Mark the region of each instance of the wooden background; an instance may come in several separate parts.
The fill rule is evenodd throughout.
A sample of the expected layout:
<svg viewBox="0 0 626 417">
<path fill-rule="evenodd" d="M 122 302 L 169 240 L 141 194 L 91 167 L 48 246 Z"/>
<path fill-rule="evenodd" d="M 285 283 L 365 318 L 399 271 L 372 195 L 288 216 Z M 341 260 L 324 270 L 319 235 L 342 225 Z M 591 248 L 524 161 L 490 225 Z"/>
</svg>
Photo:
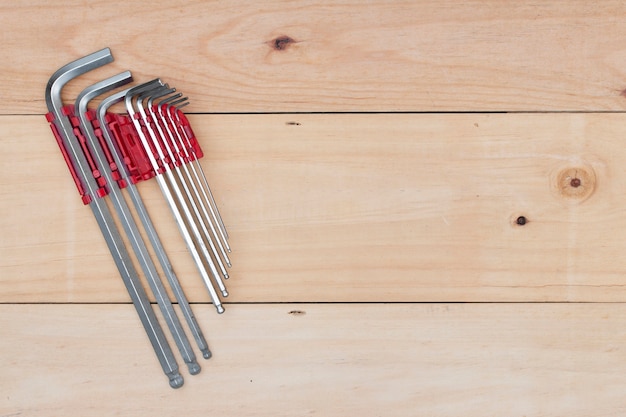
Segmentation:
<svg viewBox="0 0 626 417">
<path fill-rule="evenodd" d="M 188 415 L 261 416 L 347 415 L 374 416 L 626 416 L 626 170 L 626 4 L 619 1 L 391 1 L 387 2 L 309 1 L 157 1 L 149 2 L 0 2 L 2 31 L 0 73 L 0 416 L 119 415 L 150 416 Z M 44 118 L 44 88 L 49 77 L 61 65 L 106 46 L 111 47 L 116 61 L 68 85 L 67 100 L 94 81 L 130 68 L 138 82 L 159 76 L 191 97 L 190 119 L 207 155 L 202 161 L 231 236 L 233 266 L 225 315 L 217 316 L 153 181 L 139 186 L 215 355 L 197 376 L 188 376 L 180 391 L 167 385 L 90 210 L 82 205 Z"/>
</svg>

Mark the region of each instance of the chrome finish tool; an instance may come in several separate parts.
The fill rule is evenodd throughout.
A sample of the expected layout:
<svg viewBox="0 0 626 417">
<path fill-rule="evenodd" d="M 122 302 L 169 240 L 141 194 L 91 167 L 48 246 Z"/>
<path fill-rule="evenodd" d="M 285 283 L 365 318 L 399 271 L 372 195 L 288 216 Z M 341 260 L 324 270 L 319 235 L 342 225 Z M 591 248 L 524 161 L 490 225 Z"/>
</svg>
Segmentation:
<svg viewBox="0 0 626 417">
<path fill-rule="evenodd" d="M 101 172 L 107 183 L 110 198 L 142 269 L 146 277 L 176 344 L 192 375 L 200 373 L 200 367 L 196 361 L 195 356 L 161 280 L 138 228 L 121 190 L 116 185 L 112 170 L 103 168 Z M 131 73 L 128 71 L 99 82 L 88 87 L 79 94 L 76 100 L 75 109 L 80 121 L 83 132 L 86 136 L 89 149 L 99 167 L 105 167 L 110 166 L 110 159 L 105 154 L 106 144 L 100 143 L 91 122 L 95 115 L 88 112 L 88 103 L 96 97 L 132 81 Z"/>
<path fill-rule="evenodd" d="M 180 284 L 151 219 L 136 186 L 132 183 L 128 169 L 122 159 L 118 143 L 113 138 L 108 126 L 107 115 L 108 109 L 115 104 L 123 101 L 128 90 L 124 90 L 103 99 L 97 110 L 97 118 L 104 139 L 113 156 L 115 164 L 119 169 L 121 180 L 126 182 L 126 189 L 150 241 L 161 266 L 167 278 L 171 288 L 197 344 L 205 359 L 209 359 L 212 355 L 210 351 L 206 340 Z"/>
<path fill-rule="evenodd" d="M 204 242 L 201 237 L 200 233 L 183 195 L 170 168 L 167 166 L 168 162 L 165 157 L 165 153 L 155 133 L 145 115 L 135 109 L 134 99 L 141 94 L 163 86 L 161 80 L 157 79 L 133 88 L 128 91 L 125 98 L 125 102 L 128 113 L 134 125 L 154 171 L 157 173 L 156 178 L 160 188 L 175 218 L 183 237 L 207 288 L 218 313 L 224 313 L 224 308 L 218 295 L 204 266 L 203 261 L 196 247 L 197 242 L 214 278 L 219 282 L 219 274 Z M 196 244 L 191 236 L 178 207 L 178 202 L 196 239 Z M 224 297 L 228 295 L 225 288 L 220 288 Z M 156 148 L 156 156 L 151 152 L 147 151 Z M 144 127 L 139 121 L 143 119 Z M 144 133 L 143 126 L 149 134 Z M 172 194 L 173 190 L 176 200 Z"/>
<path fill-rule="evenodd" d="M 61 92 L 67 82 L 91 70 L 112 62 L 110 49 L 106 48 L 65 65 L 55 72 L 48 82 L 45 93 L 46 102 L 49 112 L 47 117 L 59 146 L 85 204 L 89 205 L 101 230 L 114 260 L 164 372 L 168 376 L 170 384 L 173 388 L 181 387 L 184 381 L 178 370 L 178 365 L 143 288 L 121 236 L 105 201 L 99 198 L 107 194 L 102 182 L 98 182 L 99 175 L 87 158 L 77 137 L 70 118 L 72 111 L 71 107 L 63 107 Z"/>
<path fill-rule="evenodd" d="M 180 307 L 181 311 L 203 357 L 208 360 L 212 354 L 137 188 L 134 184 L 155 177 L 218 313 L 225 312 L 220 298 L 229 296 L 223 281 L 229 278 L 228 269 L 231 265 L 227 231 L 199 161 L 203 153 L 188 120 L 181 109 L 188 104 L 188 99 L 158 79 L 121 91 L 114 91 L 132 81 L 131 73 L 126 71 L 89 86 L 78 95 L 74 105 L 64 105 L 61 96 L 62 89 L 71 80 L 113 61 L 110 50 L 106 48 L 64 65 L 52 75 L 46 88 L 45 97 L 49 112 L 46 117 L 84 204 L 90 206 L 160 364 L 172 388 L 180 388 L 184 382 L 174 355 L 144 288 L 135 265 L 139 265 L 190 374 L 198 374 L 201 368 L 168 295 L 167 283 Z M 128 114 L 111 113 L 111 107 L 124 101 Z M 166 280 L 162 280 L 151 254 L 153 250 Z M 96 109 L 89 109 L 89 104 L 100 96 L 105 96 Z M 129 242 L 135 256 L 131 256 L 124 243 Z M 129 196 L 134 208 L 134 213 L 126 202 Z M 147 237 L 152 250 L 147 246 L 143 236 Z M 135 219 L 139 219 L 144 233 Z M 108 208 L 113 207 L 116 217 Z"/>
</svg>

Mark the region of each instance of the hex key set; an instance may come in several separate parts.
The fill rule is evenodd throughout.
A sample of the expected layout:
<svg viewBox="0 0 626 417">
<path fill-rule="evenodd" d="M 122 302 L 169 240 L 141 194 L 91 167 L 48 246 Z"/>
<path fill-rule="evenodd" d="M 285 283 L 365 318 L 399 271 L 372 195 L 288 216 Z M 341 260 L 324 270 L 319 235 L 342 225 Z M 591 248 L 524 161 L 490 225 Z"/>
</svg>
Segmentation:
<svg viewBox="0 0 626 417">
<path fill-rule="evenodd" d="M 140 181 L 155 178 L 176 222 L 181 234 L 218 313 L 225 312 L 220 298 L 229 296 L 223 281 L 229 278 L 227 270 L 231 265 L 227 231 L 199 161 L 203 153 L 188 120 L 181 109 L 188 104 L 188 98 L 158 79 L 119 91 L 132 81 L 131 73 L 126 71 L 87 87 L 79 94 L 74 103 L 64 105 L 61 96 L 62 90 L 69 81 L 114 60 L 108 47 L 63 66 L 52 75 L 46 87 L 45 98 L 49 112 L 46 117 L 84 204 L 91 208 L 135 308 L 171 387 L 179 389 L 184 383 L 173 352 L 154 311 L 134 265 L 138 263 L 180 353 L 192 376 L 201 371 L 190 342 L 168 296 L 166 283 L 171 289 L 197 346 L 205 359 L 211 358 L 211 352 L 135 185 Z M 126 198 L 130 201 L 167 280 L 162 280 Z M 127 114 L 118 114 L 108 111 L 116 103 L 125 103 Z M 103 97 L 96 108 L 88 106 L 97 97 Z M 132 248 L 134 259 L 126 246 L 123 233 Z M 109 207 L 113 207 L 118 223 Z"/>
</svg>

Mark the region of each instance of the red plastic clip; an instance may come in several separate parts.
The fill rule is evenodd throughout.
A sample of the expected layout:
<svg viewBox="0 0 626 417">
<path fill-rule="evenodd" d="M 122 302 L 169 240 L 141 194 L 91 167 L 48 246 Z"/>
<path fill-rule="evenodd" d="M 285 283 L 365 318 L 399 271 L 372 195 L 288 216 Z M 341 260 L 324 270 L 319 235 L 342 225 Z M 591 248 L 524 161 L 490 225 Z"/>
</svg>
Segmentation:
<svg viewBox="0 0 626 417">
<path fill-rule="evenodd" d="M 176 139 L 180 152 L 180 156 L 185 164 L 186 163 L 201 158 L 203 154 L 188 120 L 182 111 L 173 107 L 169 107 L 165 104 L 160 106 L 161 113 L 168 121 L 168 125 L 176 135 L 175 141 Z"/>
<path fill-rule="evenodd" d="M 154 113 L 160 113 L 163 117 L 150 117 L 146 120 L 153 132 L 163 132 L 168 134 L 157 134 L 157 143 L 148 140 L 149 149 L 145 149 L 130 116 L 111 113 L 106 113 L 106 122 L 117 145 L 117 149 L 110 149 L 103 135 L 102 128 L 94 111 L 88 111 L 86 115 L 92 126 L 107 160 L 108 166 L 102 168 L 111 170 L 112 176 L 120 188 L 125 188 L 128 184 L 121 174 L 113 156 L 112 152 L 119 152 L 122 160 L 128 169 L 130 181 L 134 184 L 162 173 L 168 168 L 172 168 L 203 157 L 203 153 L 187 118 L 178 108 L 164 106 L 153 106 Z M 69 105 L 62 108 L 62 114 L 68 118 L 98 187 L 96 193 L 99 198 L 108 194 L 106 180 L 102 175 L 95 160 L 92 155 L 78 118 L 75 114 L 74 106 Z M 48 113 L 46 117 L 84 204 L 89 204 L 93 199 L 87 190 L 79 172 L 73 164 L 70 155 L 63 142 L 63 138 L 54 123 L 55 117 L 53 113 Z M 148 152 L 152 153 L 159 167 L 156 173 L 151 163 Z M 149 138 L 148 128 L 137 114 L 143 133 Z M 158 145 L 167 157 L 160 159 Z M 172 152 L 173 158 L 169 157 L 168 147 Z"/>
<path fill-rule="evenodd" d="M 112 177 L 118 184 L 119 188 L 125 188 L 127 185 L 126 181 L 122 178 L 112 153 L 108 146 L 98 120 L 97 119 L 96 112 L 90 109 L 86 114 L 87 118 L 91 123 L 95 134 L 98 139 L 101 148 L 107 160 L 108 168 L 110 169 Z"/>
<path fill-rule="evenodd" d="M 111 113 L 107 113 L 106 118 L 109 128 L 118 146 L 122 159 L 126 165 L 130 175 L 131 182 L 135 184 L 141 181 L 149 179 L 156 175 L 153 169 L 148 156 L 142 144 L 139 136 L 129 116 Z"/>
<path fill-rule="evenodd" d="M 173 169 L 174 163 L 169 155 L 168 146 L 171 150 L 171 142 L 167 136 L 161 135 L 159 130 L 162 126 L 159 122 L 158 117 L 156 121 L 151 115 L 147 115 L 146 120 L 150 128 L 155 135 L 157 141 L 157 145 L 161 150 L 164 157 L 161 161 L 160 167 L 161 167 L 160 173 L 164 172 L 165 168 Z M 161 157 L 152 143 L 151 141 L 150 143 L 155 153 L 155 158 L 159 159 Z M 145 126 L 144 128 L 147 136 L 149 135 Z M 143 127 L 144 125 L 143 120 L 139 119 Z"/>
<path fill-rule="evenodd" d="M 174 157 L 174 165 L 178 167 L 188 162 L 188 159 L 184 150 L 179 143 L 177 127 L 172 124 L 162 111 L 164 107 L 159 107 L 155 105 L 151 109 L 153 113 L 159 114 L 162 117 L 158 117 L 158 122 L 164 132 L 168 132 L 165 138 Z"/>
<path fill-rule="evenodd" d="M 55 115 L 51 112 L 46 114 L 46 118 L 50 125 L 50 127 L 62 154 L 68 168 L 82 200 L 85 205 L 89 204 L 92 200 L 90 195 L 86 191 L 84 187 L 80 176 L 73 165 L 71 159 L 67 150 L 64 145 L 62 137 L 55 124 L 54 125 Z"/>
<path fill-rule="evenodd" d="M 190 158 L 199 159 L 204 156 L 203 152 L 199 144 L 188 120 L 185 115 L 181 110 L 172 108 L 173 111 L 175 111 L 173 117 L 178 119 L 180 128 L 184 134 L 187 143 L 186 146 L 190 151 Z"/>
<path fill-rule="evenodd" d="M 91 152 L 85 136 L 81 129 L 79 118 L 74 114 L 74 106 L 64 106 L 64 113 L 67 114 L 73 129 L 75 135 L 79 142 L 93 175 L 99 188 L 95 191 L 98 197 L 103 197 L 109 193 L 106 187 L 106 179 L 103 177 Z"/>
</svg>

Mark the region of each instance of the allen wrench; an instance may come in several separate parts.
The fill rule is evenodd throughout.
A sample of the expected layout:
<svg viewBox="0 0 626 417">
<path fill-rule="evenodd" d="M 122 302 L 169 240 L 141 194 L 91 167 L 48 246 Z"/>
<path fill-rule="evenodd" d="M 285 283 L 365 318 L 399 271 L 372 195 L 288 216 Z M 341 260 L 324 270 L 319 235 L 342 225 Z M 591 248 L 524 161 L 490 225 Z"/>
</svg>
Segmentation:
<svg viewBox="0 0 626 417">
<path fill-rule="evenodd" d="M 182 113 L 181 109 L 189 104 L 186 97 L 172 102 L 165 107 L 162 101 L 159 109 L 157 109 L 165 125 L 170 127 L 176 133 L 176 137 L 180 145 L 180 149 L 176 144 L 176 140 L 174 140 L 174 146 L 181 154 L 184 159 L 199 164 L 198 159 L 194 153 L 193 146 L 186 135 L 186 131 L 181 126 L 182 123 L 180 117 Z M 220 227 L 221 218 L 217 212 L 213 207 L 209 198 L 203 186 L 203 182 L 195 169 L 194 164 L 190 163 L 185 165 L 190 167 L 197 185 L 198 184 L 204 198 L 200 197 L 194 186 L 195 195 L 209 224 L 215 223 L 219 232 L 219 237 L 214 228 L 211 230 L 220 247 L 220 251 L 228 267 L 232 267 L 224 248 L 230 253 L 230 248 L 227 237 L 224 230 Z M 177 120 L 174 120 L 171 110 L 174 110 Z M 207 214 L 206 207 L 208 207 L 212 215 Z M 167 120 L 163 112 L 164 108 L 167 115 Z M 188 143 L 189 149 L 183 138 L 183 136 Z M 224 278 L 228 279 L 228 274 Z M 205 183 L 207 178 L 204 178 Z M 192 184 L 195 182 L 191 180 Z"/>
<path fill-rule="evenodd" d="M 197 155 L 196 150 L 192 144 L 191 136 L 195 137 L 189 123 L 180 109 L 189 104 L 186 100 L 185 103 L 178 105 L 176 109 L 176 121 L 174 121 L 172 114 L 167 113 L 173 128 L 182 133 L 178 135 L 181 139 L 181 147 L 190 162 L 189 166 L 194 174 L 197 182 L 200 186 L 204 200 L 211 213 L 211 217 L 217 225 L 220 233 L 221 239 L 228 253 L 230 253 L 231 249 L 228 243 L 228 235 L 218 208 L 199 160 L 202 155 Z M 150 99 L 148 103 L 148 107 L 152 112 L 156 110 L 163 118 L 162 111 L 163 105 L 181 97 L 183 95 L 179 93 L 161 101 L 159 107 L 153 107 Z"/>
<path fill-rule="evenodd" d="M 182 167 L 189 184 L 192 188 L 196 203 L 201 208 L 204 218 L 195 210 L 196 214 L 204 232 L 205 237 L 210 244 L 223 276 L 228 280 L 228 274 L 223 263 L 231 268 L 231 263 L 217 230 L 213 223 L 212 218 L 207 211 L 206 206 L 198 190 L 198 185 L 201 183 L 195 181 L 188 168 L 188 156 L 184 149 L 180 135 L 173 120 L 167 120 L 160 109 L 166 106 L 162 101 L 159 106 L 153 107 L 149 105 L 148 107 L 153 119 L 161 119 L 163 125 L 173 149 L 170 149 L 170 156 L 175 156 L 183 161 Z M 167 112 L 173 106 L 181 103 L 188 104 L 187 98 L 185 97 L 174 101 L 167 105 Z M 210 236 L 205 225 L 205 219 L 212 231 Z M 215 241 L 219 250 L 219 254 L 216 250 L 211 240 Z M 192 196 L 188 195 L 191 203 L 194 204 Z M 160 133 L 163 134 L 159 127 L 159 123 L 156 123 Z M 180 148 L 178 143 L 181 144 Z"/>
<path fill-rule="evenodd" d="M 183 207 L 188 223 L 191 227 L 193 233 L 212 272 L 214 279 L 223 295 L 228 296 L 224 283 L 216 269 L 215 263 L 208 252 L 206 245 L 197 227 L 196 221 L 199 223 L 215 256 L 215 260 L 220 268 L 222 274 L 229 277 L 213 243 L 208 234 L 208 232 L 192 196 L 187 183 L 180 169 L 180 161 L 171 149 L 169 138 L 163 134 L 158 120 L 148 116 L 143 105 L 143 100 L 154 95 L 159 94 L 165 89 L 171 93 L 174 90 L 166 86 L 158 86 L 138 94 L 136 98 L 136 105 L 143 120 L 145 126 L 163 164 L 164 169 L 168 172 L 174 171 L 179 181 L 177 184 L 173 176 L 170 176 L 170 182 L 178 198 L 179 205 Z M 179 183 L 183 187 L 187 200 L 180 193 Z M 190 215 L 188 204 L 190 204 L 196 219 Z M 157 128 L 159 134 L 158 135 L 153 126 Z"/>
<path fill-rule="evenodd" d="M 178 279 L 158 235 L 137 188 L 130 179 L 128 169 L 120 157 L 121 153 L 109 129 L 106 118 L 107 111 L 113 105 L 123 101 L 129 89 L 105 97 L 96 110 L 98 120 L 101 127 L 103 136 L 109 148 L 116 151 L 112 152 L 116 164 L 120 170 L 121 178 L 127 182 L 126 188 L 153 248 L 178 303 L 199 349 L 202 353 L 204 358 L 208 359 L 212 356 L 207 343 Z"/>
<path fill-rule="evenodd" d="M 182 148 L 187 150 L 187 154 L 192 162 L 190 166 L 199 183 L 204 198 L 211 212 L 212 217 L 218 226 L 219 231 L 227 251 L 230 253 L 231 249 L 228 243 L 228 234 L 217 205 L 199 160 L 200 156 L 196 154 L 195 149 L 191 143 L 191 137 L 192 131 L 188 122 L 185 117 L 185 125 L 187 129 L 180 128 L 186 140 Z M 176 115 L 179 127 L 183 122 L 180 115 L 184 118 L 183 112 L 177 111 Z"/>
<path fill-rule="evenodd" d="M 170 189 L 166 177 L 175 193 L 178 201 L 184 202 L 184 198 L 171 171 L 159 165 L 155 156 L 152 151 L 146 135 L 139 120 L 140 116 L 134 108 L 133 101 L 136 96 L 163 84 L 161 80 L 156 79 L 132 88 L 127 91 L 124 99 L 127 110 L 150 162 L 156 174 L 156 180 L 175 218 L 176 222 L 201 276 L 209 292 L 211 298 L 219 314 L 225 311 L 200 256 Z M 186 217 L 192 219 L 191 213 L 185 204 L 180 204 Z M 161 149 L 157 146 L 157 155 L 161 161 L 166 158 Z M 204 244 L 201 240 L 198 244 L 206 257 L 208 253 Z M 190 226 L 196 235 L 200 235 L 196 225 L 191 221 Z M 214 276 L 218 274 L 214 264 L 208 263 Z M 145 122 L 147 131 L 151 132 L 150 124 Z M 228 294 L 224 288 L 222 295 L 227 296 Z M 152 145 L 158 145 L 157 141 Z M 151 138 L 154 134 L 152 131 Z"/>
<path fill-rule="evenodd" d="M 168 145 L 166 147 L 167 154 L 177 173 L 179 182 L 183 185 L 188 201 L 191 205 L 197 220 L 200 225 L 206 240 L 210 244 L 212 252 L 225 279 L 228 279 L 228 274 L 213 243 L 205 224 L 209 223 L 211 230 L 226 264 L 231 268 L 231 264 L 218 237 L 214 227 L 199 196 L 196 185 L 191 178 L 187 165 L 188 160 L 185 160 L 182 152 L 177 146 L 167 122 L 159 113 L 154 110 L 158 107 L 153 105 L 154 100 L 175 93 L 176 89 L 165 86 L 162 88 L 157 88 L 154 93 L 148 92 L 138 97 L 138 105 L 142 106 L 143 100 L 148 96 L 147 109 L 151 116 L 146 113 L 142 112 L 148 119 L 152 121 L 158 132 L 161 140 Z M 182 97 L 180 92 L 162 100 L 160 104 Z M 205 215 L 205 219 L 201 216 L 197 208 L 199 204 Z M 192 196 L 189 190 L 188 185 L 192 186 L 196 200 Z M 187 181 L 183 177 L 180 172 L 181 165 L 184 170 Z"/>
<path fill-rule="evenodd" d="M 110 150 L 104 143 L 100 144 L 90 120 L 93 116 L 88 117 L 88 104 L 94 98 L 132 81 L 131 73 L 127 71 L 85 88 L 77 97 L 75 107 L 91 154 L 95 159 L 96 165 L 103 167 L 100 171 L 109 185 L 108 189 L 112 204 L 116 211 L 137 258 L 175 342 L 192 375 L 199 373 L 201 369 L 196 360 L 195 355 L 165 289 L 131 212 L 121 191 L 118 187 L 111 170 L 107 168 L 113 163 Z"/>
<path fill-rule="evenodd" d="M 99 178 L 99 173 L 93 170 L 74 132 L 74 128 L 69 118 L 71 110 L 63 106 L 61 92 L 66 83 L 83 74 L 112 62 L 113 58 L 109 48 L 106 48 L 69 63 L 57 70 L 51 77 L 46 87 L 45 98 L 49 113 L 47 117 L 64 158 L 84 203 L 89 205 L 100 228 L 120 274 L 164 372 L 168 377 L 171 388 L 180 388 L 184 382 L 172 352 L 140 281 L 123 241 L 105 201 L 100 198 L 106 194 L 106 190 L 94 174 Z"/>
</svg>

